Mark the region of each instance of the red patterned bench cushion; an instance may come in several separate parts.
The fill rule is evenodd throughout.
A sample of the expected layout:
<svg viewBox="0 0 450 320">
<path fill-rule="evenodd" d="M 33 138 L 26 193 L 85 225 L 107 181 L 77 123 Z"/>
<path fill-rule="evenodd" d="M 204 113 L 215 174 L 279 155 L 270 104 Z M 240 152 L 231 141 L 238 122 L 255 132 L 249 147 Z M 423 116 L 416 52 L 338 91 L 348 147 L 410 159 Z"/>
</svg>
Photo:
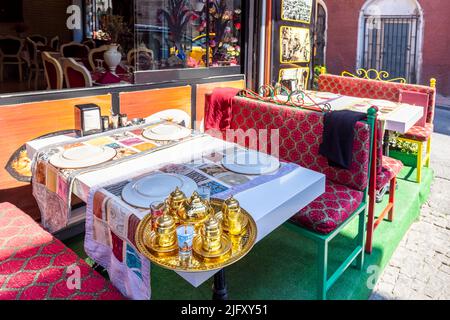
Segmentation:
<svg viewBox="0 0 450 320">
<path fill-rule="evenodd" d="M 377 190 L 381 190 L 384 186 L 390 182 L 390 180 L 398 175 L 403 167 L 403 163 L 400 161 L 386 156 L 382 156 L 382 169 L 381 173 L 377 174 L 376 185 L 377 183 Z"/>
<path fill-rule="evenodd" d="M 381 81 L 355 78 L 326 74 L 324 75 L 320 75 L 318 80 L 319 90 L 345 95 L 364 98 L 383 99 L 398 102 L 400 98 L 400 90 L 404 90 L 425 93 L 429 95 L 429 102 L 426 123 L 433 123 L 435 107 L 436 92 L 435 88 L 425 86 Z"/>
<path fill-rule="evenodd" d="M 44 230 L 27 215 L 9 203 L 1 203 L 0 208 L 0 300 L 41 300 L 45 299 L 84 300 L 119 300 L 124 298 L 111 284 L 89 266 L 72 251 L 61 242 Z M 78 268 L 81 278 L 80 289 L 70 289 L 67 283 L 72 283 L 70 277 L 76 273 L 69 267 Z"/>
<path fill-rule="evenodd" d="M 426 127 L 414 126 L 404 135 L 402 137 L 419 141 L 424 142 L 428 140 L 431 136 L 433 132 L 434 128 L 433 124 L 429 123 L 426 123 L 425 126 Z"/>
<path fill-rule="evenodd" d="M 353 149 L 353 159 L 349 170 L 329 166 L 326 158 L 319 154 L 319 147 L 322 142 L 323 124 L 323 114 L 316 112 L 278 105 L 240 97 L 233 98 L 231 129 L 235 130 L 240 129 L 245 132 L 252 129 L 258 131 L 264 129 L 270 130 L 279 128 L 279 155 L 282 160 L 295 163 L 312 170 L 324 173 L 330 180 L 361 191 L 368 185 L 368 171 L 370 136 L 370 128 L 366 123 L 358 122 L 355 127 L 355 137 Z M 271 154 L 272 150 L 271 140 L 267 139 L 267 152 Z M 259 141 L 265 143 L 266 141 Z"/>
<path fill-rule="evenodd" d="M 359 207 L 362 202 L 363 196 L 363 192 L 357 191 L 343 185 L 337 184 L 327 179 L 326 189 L 325 193 L 311 203 L 291 218 L 291 221 L 313 231 L 323 234 L 328 234 L 333 231 L 349 218 L 354 211 Z"/>
</svg>

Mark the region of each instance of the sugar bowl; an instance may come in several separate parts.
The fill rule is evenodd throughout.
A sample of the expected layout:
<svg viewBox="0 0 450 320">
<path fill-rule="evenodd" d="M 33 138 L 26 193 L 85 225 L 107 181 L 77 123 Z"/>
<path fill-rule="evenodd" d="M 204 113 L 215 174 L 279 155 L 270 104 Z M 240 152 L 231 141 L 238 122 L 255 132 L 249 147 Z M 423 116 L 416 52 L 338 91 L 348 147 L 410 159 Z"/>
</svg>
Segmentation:
<svg viewBox="0 0 450 320">
<path fill-rule="evenodd" d="M 203 250 L 206 252 L 215 252 L 220 250 L 221 246 L 222 228 L 219 222 L 215 217 L 210 217 L 204 224 L 201 233 Z"/>
<path fill-rule="evenodd" d="M 246 226 L 246 220 L 244 215 L 242 214 L 239 202 L 235 198 L 231 197 L 223 202 L 222 211 L 223 215 L 222 224 L 223 229 L 228 231 L 229 235 L 240 235 Z"/>
<path fill-rule="evenodd" d="M 160 248 L 165 249 L 174 247 L 177 243 L 176 224 L 172 216 L 168 214 L 164 214 L 157 219 L 155 225 L 155 235 L 154 246 L 156 249 Z"/>
</svg>

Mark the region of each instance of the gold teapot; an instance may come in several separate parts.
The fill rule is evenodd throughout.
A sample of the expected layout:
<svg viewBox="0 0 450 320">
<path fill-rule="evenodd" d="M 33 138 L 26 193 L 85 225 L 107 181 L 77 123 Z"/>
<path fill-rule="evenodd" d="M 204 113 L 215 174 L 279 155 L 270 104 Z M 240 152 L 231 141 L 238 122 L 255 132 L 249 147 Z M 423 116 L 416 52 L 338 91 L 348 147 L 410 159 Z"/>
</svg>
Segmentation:
<svg viewBox="0 0 450 320">
<path fill-rule="evenodd" d="M 174 219 L 170 214 L 165 213 L 165 214 L 161 216 L 156 220 L 155 227 L 155 231 L 156 243 L 159 247 L 164 248 L 168 248 L 175 245 L 177 237 L 176 232 L 176 224 Z"/>
<path fill-rule="evenodd" d="M 173 216 L 176 221 L 178 221 L 179 217 L 181 217 L 185 215 L 185 206 L 187 199 L 185 194 L 177 187 L 169 196 L 167 200 L 166 201 L 169 213 Z"/>
<path fill-rule="evenodd" d="M 223 217 L 222 224 L 225 230 L 227 230 L 232 235 L 240 235 L 244 227 L 243 222 L 243 217 L 239 202 L 235 198 L 231 197 L 224 202 L 222 209 Z"/>
<path fill-rule="evenodd" d="M 185 217 L 181 217 L 189 220 L 202 220 L 207 216 L 209 215 L 210 211 L 210 207 L 208 203 L 202 200 L 198 193 L 194 192 L 191 197 L 188 204 L 186 212 Z"/>
<path fill-rule="evenodd" d="M 216 252 L 220 250 L 222 245 L 221 243 L 222 231 L 221 225 L 217 219 L 213 217 L 207 220 L 203 226 L 201 234 L 202 238 L 202 247 L 204 251 L 209 253 Z"/>
</svg>

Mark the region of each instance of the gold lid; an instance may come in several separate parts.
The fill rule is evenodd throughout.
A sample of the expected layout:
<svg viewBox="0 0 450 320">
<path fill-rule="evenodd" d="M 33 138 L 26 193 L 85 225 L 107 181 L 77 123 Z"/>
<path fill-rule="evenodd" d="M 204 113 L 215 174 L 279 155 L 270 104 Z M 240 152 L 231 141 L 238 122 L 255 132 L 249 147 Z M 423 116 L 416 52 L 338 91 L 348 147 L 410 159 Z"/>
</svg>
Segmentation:
<svg viewBox="0 0 450 320">
<path fill-rule="evenodd" d="M 230 210 L 236 209 L 234 210 L 240 209 L 240 205 L 238 201 L 232 196 L 230 198 L 226 199 L 224 203 L 229 210 L 232 209 Z"/>
<path fill-rule="evenodd" d="M 202 218 L 209 214 L 209 207 L 201 198 L 197 192 L 194 192 L 190 199 L 187 209 L 187 213 L 186 214 L 188 219 Z"/>
<path fill-rule="evenodd" d="M 207 234 L 211 232 L 216 232 L 219 228 L 220 230 L 220 225 L 218 220 L 214 217 L 211 217 L 206 221 L 204 225 L 205 231 Z"/>
<path fill-rule="evenodd" d="M 156 223 L 157 232 L 162 233 L 175 227 L 175 222 L 172 216 L 167 214 L 163 214 L 163 215 L 157 218 Z"/>
<path fill-rule="evenodd" d="M 178 187 L 170 194 L 169 198 L 169 202 L 181 202 L 186 200 L 186 196 Z"/>
</svg>

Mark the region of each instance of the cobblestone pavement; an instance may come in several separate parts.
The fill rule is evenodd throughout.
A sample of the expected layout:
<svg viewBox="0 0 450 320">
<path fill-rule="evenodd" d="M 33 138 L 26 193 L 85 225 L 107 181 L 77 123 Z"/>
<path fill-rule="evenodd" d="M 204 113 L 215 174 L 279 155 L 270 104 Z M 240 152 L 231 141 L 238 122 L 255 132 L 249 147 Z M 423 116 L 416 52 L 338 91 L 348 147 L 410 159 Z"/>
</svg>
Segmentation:
<svg viewBox="0 0 450 320">
<path fill-rule="evenodd" d="M 427 203 L 423 206 L 419 221 L 415 222 L 402 240 L 380 278 L 370 299 L 375 300 L 395 299 L 408 300 L 425 300 L 450 299 L 450 151 L 450 124 L 442 121 L 450 116 L 450 111 L 439 110 L 437 114 L 437 121 L 443 134 L 434 133 L 433 140 L 431 164 L 435 172 L 435 180 L 431 188 L 431 194 Z"/>
</svg>

